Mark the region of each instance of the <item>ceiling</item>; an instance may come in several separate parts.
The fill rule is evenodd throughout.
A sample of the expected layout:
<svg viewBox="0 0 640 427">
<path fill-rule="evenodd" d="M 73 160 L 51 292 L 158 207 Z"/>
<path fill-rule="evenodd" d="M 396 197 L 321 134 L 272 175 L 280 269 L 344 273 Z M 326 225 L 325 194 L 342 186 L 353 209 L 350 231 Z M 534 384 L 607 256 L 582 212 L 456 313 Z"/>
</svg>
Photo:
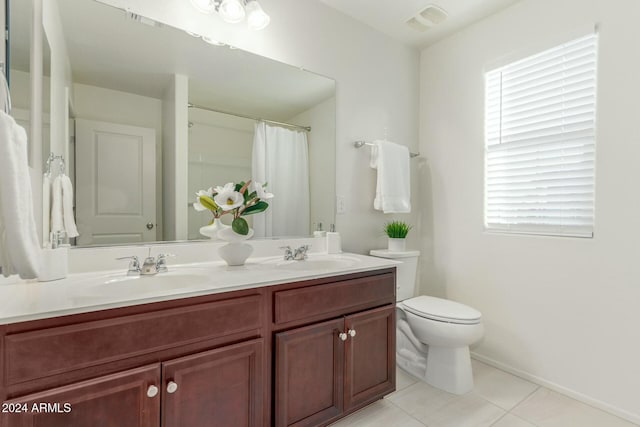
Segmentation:
<svg viewBox="0 0 640 427">
<path fill-rule="evenodd" d="M 320 0 L 321 2 L 406 44 L 419 48 L 424 48 L 483 18 L 499 11 L 519 1 L 520 0 Z M 447 11 L 448 17 L 445 21 L 422 32 L 412 29 L 405 22 L 429 5 L 435 5 Z"/>
</svg>

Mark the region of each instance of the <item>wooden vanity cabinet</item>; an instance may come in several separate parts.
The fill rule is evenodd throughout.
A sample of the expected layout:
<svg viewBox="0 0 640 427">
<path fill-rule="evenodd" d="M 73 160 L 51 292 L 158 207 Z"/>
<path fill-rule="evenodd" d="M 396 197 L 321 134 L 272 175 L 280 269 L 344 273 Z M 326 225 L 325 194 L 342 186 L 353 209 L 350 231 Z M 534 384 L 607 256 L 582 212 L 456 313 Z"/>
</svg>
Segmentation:
<svg viewBox="0 0 640 427">
<path fill-rule="evenodd" d="M 395 336 L 394 332 L 395 270 L 387 269 L 321 279 L 86 313 L 0 326 L 0 427 L 204 427 L 323 426 L 395 390 Z"/>
<path fill-rule="evenodd" d="M 390 273 L 322 285 L 297 288 L 274 292 L 274 329 L 285 329 L 274 334 L 274 420 L 276 427 L 293 427 L 324 426 L 374 401 L 395 390 L 395 274 Z M 296 306 L 296 311 L 283 310 L 281 304 Z M 287 328 L 294 323 L 303 323 L 300 327 Z M 314 320 L 329 316 L 331 320 L 319 321 Z M 282 320 L 285 326 L 278 325 L 278 320 Z"/>
</svg>

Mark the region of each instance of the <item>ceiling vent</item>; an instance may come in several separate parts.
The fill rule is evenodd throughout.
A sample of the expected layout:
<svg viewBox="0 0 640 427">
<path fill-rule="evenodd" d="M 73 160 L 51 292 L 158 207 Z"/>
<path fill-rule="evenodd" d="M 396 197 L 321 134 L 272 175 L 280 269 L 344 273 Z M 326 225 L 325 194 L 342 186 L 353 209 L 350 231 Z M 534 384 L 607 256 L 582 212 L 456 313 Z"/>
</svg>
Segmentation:
<svg viewBox="0 0 640 427">
<path fill-rule="evenodd" d="M 440 23 L 447 19 L 448 16 L 445 10 L 435 5 L 429 5 L 406 22 L 410 27 L 418 31 L 423 32 Z"/>
</svg>

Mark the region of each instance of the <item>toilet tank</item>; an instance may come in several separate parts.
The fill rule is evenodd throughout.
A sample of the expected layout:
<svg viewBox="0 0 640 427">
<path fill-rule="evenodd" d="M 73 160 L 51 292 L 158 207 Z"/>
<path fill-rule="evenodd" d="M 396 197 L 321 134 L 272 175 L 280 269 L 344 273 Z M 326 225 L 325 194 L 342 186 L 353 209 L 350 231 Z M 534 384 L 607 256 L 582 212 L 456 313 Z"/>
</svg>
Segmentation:
<svg viewBox="0 0 640 427">
<path fill-rule="evenodd" d="M 396 278 L 396 300 L 400 301 L 411 298 L 417 295 L 416 288 L 417 264 L 420 252 L 418 251 L 391 252 L 385 249 L 371 250 L 369 255 L 373 256 L 391 259 L 402 263 L 396 266 L 397 271 Z"/>
</svg>

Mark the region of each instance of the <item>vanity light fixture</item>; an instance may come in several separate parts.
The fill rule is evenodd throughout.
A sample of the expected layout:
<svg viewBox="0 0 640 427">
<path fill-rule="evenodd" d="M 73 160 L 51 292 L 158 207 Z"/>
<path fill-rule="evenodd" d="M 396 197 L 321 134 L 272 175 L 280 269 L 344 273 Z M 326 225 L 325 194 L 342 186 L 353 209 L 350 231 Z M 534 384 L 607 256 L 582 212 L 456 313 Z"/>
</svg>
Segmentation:
<svg viewBox="0 0 640 427">
<path fill-rule="evenodd" d="M 245 8 L 247 15 L 247 22 L 249 29 L 254 30 L 260 30 L 266 27 L 270 22 L 270 17 L 264 11 L 260 5 L 256 0 L 247 0 Z"/>
<path fill-rule="evenodd" d="M 201 13 L 210 14 L 214 12 L 219 13 L 222 19 L 229 23 L 237 23 L 242 22 L 246 18 L 249 29 L 254 30 L 260 30 L 266 27 L 270 21 L 270 17 L 264 11 L 257 0 L 190 0 L 193 7 Z"/>
</svg>

